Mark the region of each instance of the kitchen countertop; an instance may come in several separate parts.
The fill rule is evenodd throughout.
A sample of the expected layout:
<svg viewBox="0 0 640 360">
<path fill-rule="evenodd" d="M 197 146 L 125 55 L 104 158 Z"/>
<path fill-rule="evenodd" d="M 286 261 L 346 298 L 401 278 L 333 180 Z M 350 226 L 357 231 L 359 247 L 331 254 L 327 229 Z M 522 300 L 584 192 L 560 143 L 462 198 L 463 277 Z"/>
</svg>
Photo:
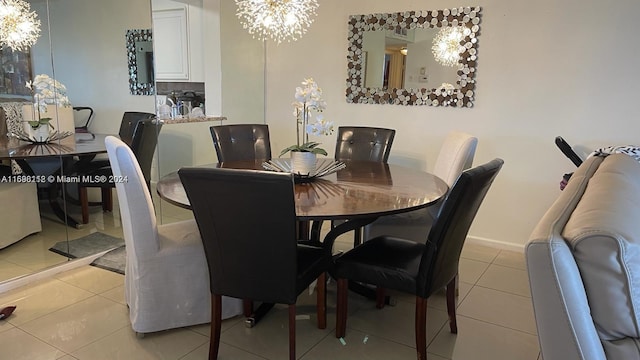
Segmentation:
<svg viewBox="0 0 640 360">
<path fill-rule="evenodd" d="M 224 121 L 228 119 L 226 117 L 210 116 L 206 116 L 202 117 L 188 117 L 172 119 L 161 119 L 162 123 L 165 125 L 173 124 L 188 123 L 206 122 L 215 121 Z"/>
</svg>

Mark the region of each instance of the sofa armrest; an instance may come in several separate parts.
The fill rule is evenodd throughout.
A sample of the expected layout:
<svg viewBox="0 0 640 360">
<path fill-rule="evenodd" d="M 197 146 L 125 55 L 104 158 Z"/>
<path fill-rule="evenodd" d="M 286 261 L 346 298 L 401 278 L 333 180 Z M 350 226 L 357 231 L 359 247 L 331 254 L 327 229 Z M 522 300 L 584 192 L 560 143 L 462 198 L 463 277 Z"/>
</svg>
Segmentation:
<svg viewBox="0 0 640 360">
<path fill-rule="evenodd" d="M 526 258 L 534 310 L 541 350 L 545 359 L 557 359 L 602 360 L 606 359 L 604 350 L 590 314 L 590 310 L 585 291 L 580 274 L 570 249 L 562 238 L 556 239 L 533 240 L 526 246 Z"/>
</svg>

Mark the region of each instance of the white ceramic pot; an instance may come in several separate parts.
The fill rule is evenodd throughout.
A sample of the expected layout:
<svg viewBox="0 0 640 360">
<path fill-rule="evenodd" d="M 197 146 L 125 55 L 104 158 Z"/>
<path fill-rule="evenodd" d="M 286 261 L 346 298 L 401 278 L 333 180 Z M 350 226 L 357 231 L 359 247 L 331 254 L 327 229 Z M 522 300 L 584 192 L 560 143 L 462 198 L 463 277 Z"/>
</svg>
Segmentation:
<svg viewBox="0 0 640 360">
<path fill-rule="evenodd" d="M 295 174 L 306 176 L 311 175 L 315 171 L 316 165 L 316 154 L 309 152 L 291 151 L 291 172 Z"/>
<path fill-rule="evenodd" d="M 45 125 L 40 125 L 37 129 L 33 129 L 27 122 L 24 122 L 24 128 L 23 126 L 24 131 L 29 137 L 37 142 L 41 142 L 42 143 L 46 142 L 50 134 L 50 130 L 49 126 Z"/>
<path fill-rule="evenodd" d="M 54 129 L 62 132 L 67 131 L 75 133 L 75 129 L 73 109 L 72 107 L 64 107 L 60 106 L 56 108 L 56 105 L 46 105 L 47 111 L 41 113 L 40 117 L 44 118 L 46 117 L 51 118 L 50 122 Z M 33 104 L 23 106 L 23 121 L 30 121 L 37 118 L 37 114 L 34 114 L 34 108 Z"/>
</svg>

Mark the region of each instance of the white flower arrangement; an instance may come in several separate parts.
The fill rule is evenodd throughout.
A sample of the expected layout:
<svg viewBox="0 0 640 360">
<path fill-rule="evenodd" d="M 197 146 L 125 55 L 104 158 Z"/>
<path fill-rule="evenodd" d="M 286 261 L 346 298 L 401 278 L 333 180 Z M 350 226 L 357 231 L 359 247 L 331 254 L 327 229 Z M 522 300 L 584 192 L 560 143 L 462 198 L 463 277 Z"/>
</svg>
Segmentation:
<svg viewBox="0 0 640 360">
<path fill-rule="evenodd" d="M 326 109 L 326 103 L 322 98 L 322 90 L 312 78 L 307 78 L 301 83 L 304 87 L 296 87 L 295 97 L 296 101 L 292 104 L 294 107 L 294 116 L 296 116 L 296 137 L 297 143 L 283 150 L 280 154 L 280 157 L 290 151 L 307 152 L 311 152 L 315 154 L 321 154 L 326 156 L 327 152 L 323 149 L 318 147 L 321 143 L 309 141 L 308 135 L 331 135 L 334 130 L 333 122 L 324 119 L 324 114 L 319 114 Z M 317 112 L 315 122 L 311 123 L 312 112 Z M 305 132 L 301 134 L 300 128 Z"/>
<path fill-rule="evenodd" d="M 66 87 L 61 83 L 45 74 L 38 75 L 31 81 L 26 82 L 25 86 L 31 90 L 34 108 L 38 115 L 38 120 L 29 121 L 29 124 L 35 129 L 45 124 L 51 127 L 53 126 L 48 122 L 52 119 L 49 117 L 42 117 L 41 114 L 47 112 L 47 105 L 54 105 L 64 107 L 69 107 L 70 103 L 66 93 Z"/>
</svg>

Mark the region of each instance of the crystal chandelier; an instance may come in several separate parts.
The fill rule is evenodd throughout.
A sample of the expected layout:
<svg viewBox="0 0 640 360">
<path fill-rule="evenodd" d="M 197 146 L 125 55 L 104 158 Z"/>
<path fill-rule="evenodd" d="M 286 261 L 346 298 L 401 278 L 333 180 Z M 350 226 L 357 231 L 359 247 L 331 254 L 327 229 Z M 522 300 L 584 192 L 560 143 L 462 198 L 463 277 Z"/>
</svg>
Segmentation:
<svg viewBox="0 0 640 360">
<path fill-rule="evenodd" d="M 296 40 L 306 33 L 307 29 L 311 24 L 316 14 L 316 10 L 318 6 L 317 0 L 235 0 L 237 7 L 237 15 L 244 28 L 255 38 L 262 40 L 269 38 L 277 42 Z"/>
<path fill-rule="evenodd" d="M 438 32 L 433 41 L 432 51 L 436 61 L 445 66 L 455 66 L 459 63 L 460 57 L 460 43 L 464 37 L 470 34 L 470 29 L 460 26 L 454 27 L 444 27 Z"/>
<path fill-rule="evenodd" d="M 40 22 L 37 18 L 37 14 L 30 11 L 30 5 L 22 0 L 0 0 L 0 45 L 9 47 L 15 50 L 24 50 L 33 45 L 37 40 L 40 34 Z"/>
</svg>

